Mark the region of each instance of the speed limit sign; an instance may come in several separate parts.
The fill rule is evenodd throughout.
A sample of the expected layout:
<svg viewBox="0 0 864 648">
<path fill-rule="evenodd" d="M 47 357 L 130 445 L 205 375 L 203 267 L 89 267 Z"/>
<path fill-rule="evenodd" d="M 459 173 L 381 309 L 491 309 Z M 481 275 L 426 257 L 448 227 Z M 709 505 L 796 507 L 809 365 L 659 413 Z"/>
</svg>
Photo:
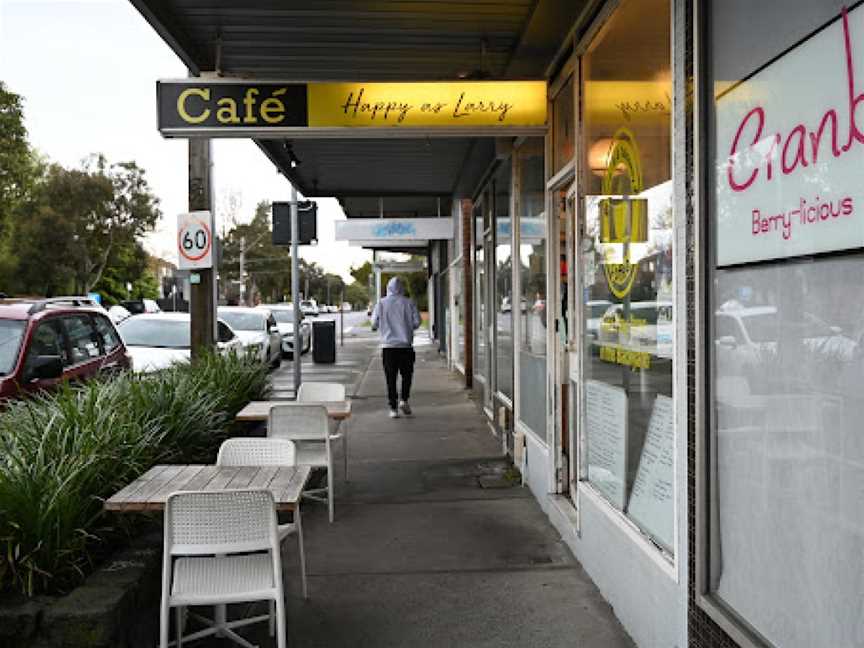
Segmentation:
<svg viewBox="0 0 864 648">
<path fill-rule="evenodd" d="M 211 213 L 207 211 L 198 211 L 178 215 L 177 240 L 177 245 L 180 269 L 199 269 L 212 267 L 212 252 L 213 246 Z"/>
</svg>

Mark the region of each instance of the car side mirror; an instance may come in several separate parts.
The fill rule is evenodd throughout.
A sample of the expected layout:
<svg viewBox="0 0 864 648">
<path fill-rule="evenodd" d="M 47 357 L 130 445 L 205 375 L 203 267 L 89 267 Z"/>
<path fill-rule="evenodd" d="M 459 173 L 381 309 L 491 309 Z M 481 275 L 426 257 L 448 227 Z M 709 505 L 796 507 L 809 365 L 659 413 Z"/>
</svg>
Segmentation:
<svg viewBox="0 0 864 648">
<path fill-rule="evenodd" d="M 47 380 L 56 379 L 62 377 L 63 371 L 63 365 L 62 358 L 58 355 L 41 355 L 36 357 L 33 363 L 31 371 L 31 380 Z"/>
<path fill-rule="evenodd" d="M 718 345 L 725 348 L 733 349 L 738 346 L 737 341 L 734 336 L 728 335 L 719 337 L 717 340 Z"/>
</svg>

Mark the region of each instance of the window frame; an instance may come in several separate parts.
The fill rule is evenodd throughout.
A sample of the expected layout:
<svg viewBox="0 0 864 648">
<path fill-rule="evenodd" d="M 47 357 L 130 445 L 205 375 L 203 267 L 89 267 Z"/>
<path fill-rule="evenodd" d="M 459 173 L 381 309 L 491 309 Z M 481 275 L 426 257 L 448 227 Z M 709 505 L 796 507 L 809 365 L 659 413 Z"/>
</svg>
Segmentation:
<svg viewBox="0 0 864 648">
<path fill-rule="evenodd" d="M 686 335 L 685 326 L 686 295 L 683 290 L 686 248 L 677 233 L 673 241 L 673 284 L 673 298 L 677 307 L 674 311 L 673 326 L 672 394 L 674 411 L 673 454 L 673 512 L 674 518 L 672 555 L 661 547 L 624 512 L 614 507 L 588 479 L 588 440 L 584 417 L 584 390 L 586 354 L 585 337 L 581 328 L 585 318 L 583 299 L 575 299 L 576 294 L 581 294 L 581 247 L 584 236 L 586 183 L 580 164 L 584 147 L 583 90 L 584 77 L 582 61 L 602 30 L 624 4 L 623 0 L 610 0 L 599 9 L 593 21 L 577 40 L 575 50 L 576 68 L 573 72 L 577 114 L 575 155 L 572 166 L 561 169 L 548 180 L 547 187 L 557 186 L 568 172 L 575 173 L 576 195 L 575 216 L 577 221 L 573 238 L 574 254 L 570 277 L 580 276 L 578 285 L 571 291 L 574 295 L 573 312 L 574 331 L 579 328 L 578 348 L 579 362 L 579 419 L 574 441 L 577 460 L 576 487 L 578 498 L 586 497 L 654 563 L 675 583 L 680 583 L 685 576 L 681 573 L 688 563 L 681 560 L 683 550 L 686 558 L 686 527 L 680 514 L 681 505 L 686 506 L 686 497 L 682 498 L 680 483 L 684 474 L 686 487 L 686 456 L 680 452 L 683 434 L 685 444 L 687 431 L 686 420 L 687 394 L 686 389 L 686 353 L 679 342 Z M 670 171 L 672 185 L 673 231 L 684 225 L 682 194 L 683 172 L 675 157 L 683 155 L 676 140 L 676 129 L 685 119 L 683 106 L 673 100 L 670 121 L 671 138 Z M 678 79 L 685 73 L 676 55 L 680 34 L 676 33 L 676 23 L 683 22 L 679 5 L 675 0 L 668 0 L 670 11 L 670 61 L 673 97 L 682 92 Z M 577 498 L 577 511 L 582 509 Z"/>
</svg>

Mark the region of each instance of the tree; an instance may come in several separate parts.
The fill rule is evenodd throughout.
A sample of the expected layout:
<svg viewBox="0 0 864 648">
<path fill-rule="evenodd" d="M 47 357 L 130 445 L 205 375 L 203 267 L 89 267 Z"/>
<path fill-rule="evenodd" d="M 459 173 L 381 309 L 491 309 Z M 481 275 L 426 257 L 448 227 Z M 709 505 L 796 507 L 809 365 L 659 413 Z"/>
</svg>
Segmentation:
<svg viewBox="0 0 864 648">
<path fill-rule="evenodd" d="M 362 285 L 355 281 L 345 287 L 344 299 L 351 304 L 353 308 L 361 309 L 366 307 L 369 300 L 368 286 Z"/>
<path fill-rule="evenodd" d="M 131 245 L 125 245 L 116 247 L 99 282 L 92 289 L 102 295 L 104 305 L 112 305 L 127 299 L 157 298 L 159 294 L 159 287 L 156 277 L 148 267 L 149 256 L 140 243 L 136 241 Z M 127 290 L 127 284 L 131 286 L 131 290 Z"/>
<path fill-rule="evenodd" d="M 355 282 L 362 286 L 368 286 L 369 277 L 373 274 L 373 267 L 371 262 L 367 261 L 361 265 L 356 267 L 352 266 L 349 271 Z"/>
<path fill-rule="evenodd" d="M 0 233 L 4 230 L 15 209 L 25 200 L 38 176 L 37 162 L 34 158 L 27 140 L 27 133 L 24 124 L 22 97 L 8 90 L 4 83 L 0 80 Z"/>
<path fill-rule="evenodd" d="M 257 292 L 263 301 L 280 301 L 290 295 L 291 279 L 290 249 L 272 245 L 271 223 L 272 218 L 270 201 L 262 201 L 256 207 L 251 223 L 234 225 L 226 234 L 222 241 L 222 261 L 219 268 L 219 274 L 224 293 L 232 300 L 239 296 L 239 287 L 241 280 L 246 282 L 246 298 L 248 303 L 252 303 L 253 293 Z M 244 260 L 245 278 L 240 277 L 241 249 Z"/>
<path fill-rule="evenodd" d="M 18 258 L 13 270 L 9 270 L 9 280 L 15 282 L 3 287 L 11 292 L 22 292 L 26 294 L 52 296 L 62 293 L 70 292 L 70 277 L 73 271 L 70 248 L 72 243 L 73 229 L 70 222 L 62 218 L 47 204 L 29 203 L 20 209 L 27 213 L 27 217 L 16 221 L 12 235 L 11 248 L 15 250 Z"/>
<path fill-rule="evenodd" d="M 150 191 L 142 170 L 133 162 L 108 165 L 103 156 L 95 156 L 81 169 L 68 170 L 59 165 L 51 165 L 26 201 L 14 211 L 11 245 L 19 258 L 15 275 L 18 290 L 49 295 L 59 292 L 88 293 L 99 283 L 110 263 L 123 265 L 125 259 L 141 254 L 140 237 L 153 228 L 159 217 L 158 201 Z M 136 281 L 144 268 L 139 264 L 140 271 L 125 274 L 124 281 Z"/>
</svg>

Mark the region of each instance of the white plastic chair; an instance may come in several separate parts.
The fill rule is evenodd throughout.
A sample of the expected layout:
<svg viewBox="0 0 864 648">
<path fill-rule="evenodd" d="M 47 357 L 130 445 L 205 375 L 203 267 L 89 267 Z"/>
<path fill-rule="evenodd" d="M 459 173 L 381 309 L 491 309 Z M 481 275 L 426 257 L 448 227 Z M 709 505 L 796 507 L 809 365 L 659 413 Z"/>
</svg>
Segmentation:
<svg viewBox="0 0 864 648">
<path fill-rule="evenodd" d="M 233 438 L 225 440 L 220 447 L 217 458 L 217 466 L 296 466 L 296 452 L 294 442 L 287 439 L 267 438 Z M 278 524 L 278 534 L 281 543 L 290 535 L 297 534 L 301 574 L 302 591 L 304 599 L 308 597 L 305 554 L 301 520 L 300 508 L 299 504 L 293 512 L 293 523 Z"/>
<path fill-rule="evenodd" d="M 333 469 L 331 440 L 339 436 L 330 434 L 329 425 L 326 408 L 322 405 L 287 404 L 274 406 L 270 409 L 268 421 L 268 437 L 294 440 L 297 452 L 296 459 L 297 464 L 327 469 L 327 489 L 307 489 L 303 494 L 310 499 L 328 503 L 330 523 L 334 520 Z"/>
<path fill-rule="evenodd" d="M 297 402 L 309 401 L 316 402 L 337 402 L 346 400 L 346 390 L 344 385 L 340 383 L 318 382 L 304 382 L 301 385 L 297 395 Z"/>
<path fill-rule="evenodd" d="M 172 607 L 176 609 L 178 648 L 182 648 L 182 643 L 218 633 L 247 648 L 255 648 L 233 629 L 269 619 L 271 636 L 276 633 L 278 648 L 286 647 L 286 620 L 276 513 L 272 494 L 265 490 L 228 490 L 205 492 L 196 491 L 172 493 L 168 498 L 165 509 L 164 546 L 160 616 L 160 648 L 168 648 L 169 612 Z M 217 607 L 216 620 L 210 628 L 182 637 L 184 606 L 213 605 Z M 224 605 L 231 603 L 244 603 L 259 600 L 271 600 L 270 614 L 228 622 L 224 620 Z"/>
<path fill-rule="evenodd" d="M 318 382 L 306 382 L 301 384 L 297 394 L 297 402 L 341 402 L 347 400 L 345 385 L 340 383 Z M 338 434 L 331 435 L 331 440 L 342 437 L 342 445 L 344 468 L 344 480 L 348 481 L 348 418 L 339 422 L 337 430 Z"/>
</svg>

